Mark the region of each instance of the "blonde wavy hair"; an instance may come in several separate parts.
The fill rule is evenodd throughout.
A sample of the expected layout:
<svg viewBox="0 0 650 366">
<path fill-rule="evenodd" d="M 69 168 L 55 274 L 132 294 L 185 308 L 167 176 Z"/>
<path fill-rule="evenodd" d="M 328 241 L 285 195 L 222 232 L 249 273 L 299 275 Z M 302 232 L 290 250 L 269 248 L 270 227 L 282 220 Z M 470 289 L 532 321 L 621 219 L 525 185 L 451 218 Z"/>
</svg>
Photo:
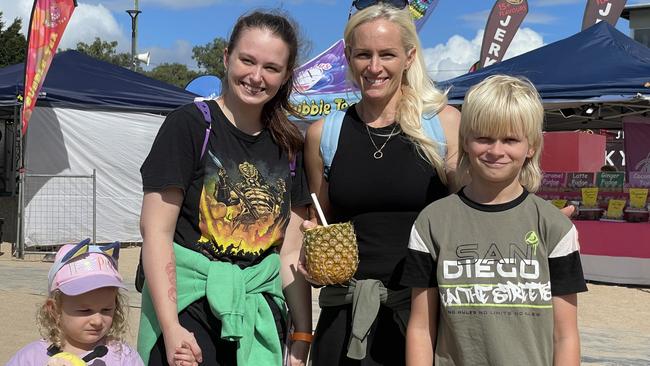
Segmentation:
<svg viewBox="0 0 650 366">
<path fill-rule="evenodd" d="M 396 119 L 405 135 L 413 142 L 420 154 L 434 167 L 443 183 L 447 183 L 445 168 L 445 157 L 440 155 L 440 147 L 442 143 L 430 139 L 424 132 L 421 121 L 423 116 L 432 116 L 440 112 L 447 104 L 446 94 L 437 89 L 426 71 L 426 65 L 421 51 L 422 49 L 412 17 L 407 9 L 400 9 L 381 3 L 366 8 L 354 14 L 347 23 L 344 33 L 344 39 L 346 46 L 346 55 L 350 55 L 355 30 L 361 25 L 379 19 L 384 19 L 393 23 L 400 28 L 402 44 L 406 53 L 415 50 L 415 58 L 402 79 L 402 96 L 398 103 Z M 350 66 L 347 75 L 349 80 L 355 83 Z"/>
<path fill-rule="evenodd" d="M 60 348 L 64 347 L 65 338 L 60 325 L 62 296 L 68 296 L 58 291 L 54 291 L 54 293 L 48 297 L 39 310 L 37 317 L 39 325 L 39 330 L 42 337 L 56 346 Z M 125 296 L 117 289 L 116 296 L 115 309 L 112 324 L 106 336 L 107 342 L 123 342 L 128 328 L 127 319 L 128 315 L 127 300 Z"/>
<path fill-rule="evenodd" d="M 527 158 L 519 174 L 519 181 L 529 192 L 536 192 L 541 183 L 542 175 L 540 164 L 540 159 L 543 142 L 543 129 L 544 111 L 541 98 L 532 83 L 528 79 L 504 75 L 492 75 L 468 90 L 462 108 L 459 141 L 459 157 L 457 170 L 459 182 L 470 173 L 468 154 L 465 150 L 465 141 L 472 136 L 482 136 L 501 137 L 513 134 L 526 137 L 530 148 L 535 149 L 532 158 Z"/>
</svg>

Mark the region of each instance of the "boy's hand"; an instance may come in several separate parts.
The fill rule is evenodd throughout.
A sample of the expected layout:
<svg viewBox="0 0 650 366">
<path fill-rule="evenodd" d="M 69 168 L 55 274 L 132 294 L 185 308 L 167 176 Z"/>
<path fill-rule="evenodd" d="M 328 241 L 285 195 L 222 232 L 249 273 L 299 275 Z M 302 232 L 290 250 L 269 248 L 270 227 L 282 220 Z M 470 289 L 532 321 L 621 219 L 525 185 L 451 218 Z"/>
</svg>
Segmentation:
<svg viewBox="0 0 650 366">
<path fill-rule="evenodd" d="M 577 212 L 576 207 L 573 205 L 567 205 L 567 206 L 563 208 L 560 210 L 563 214 L 569 218 L 572 218 Z"/>
</svg>

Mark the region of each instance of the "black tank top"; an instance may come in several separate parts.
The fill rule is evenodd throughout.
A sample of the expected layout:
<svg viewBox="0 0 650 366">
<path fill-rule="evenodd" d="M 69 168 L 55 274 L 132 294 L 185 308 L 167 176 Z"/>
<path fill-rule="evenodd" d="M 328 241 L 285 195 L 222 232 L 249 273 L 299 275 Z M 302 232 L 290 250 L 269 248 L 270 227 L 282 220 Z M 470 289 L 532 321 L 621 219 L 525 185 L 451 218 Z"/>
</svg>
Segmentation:
<svg viewBox="0 0 650 366">
<path fill-rule="evenodd" d="M 419 155 L 415 147 L 403 133 L 390 138 L 382 151 L 384 156 L 379 160 L 372 157 L 376 150 L 371 141 L 365 126 L 352 106 L 348 109 L 342 125 L 337 150 L 332 162 L 329 178 L 329 198 L 332 210 L 332 222 L 341 222 L 352 221 L 357 235 L 360 262 L 355 279 L 379 279 L 389 288 L 396 289 L 402 288 L 399 284 L 411 228 L 419 212 L 430 203 L 447 195 L 448 190 L 429 163 Z M 369 128 L 375 143 L 380 148 L 384 143 L 387 137 L 377 135 L 389 135 L 395 124 L 380 128 Z"/>
</svg>

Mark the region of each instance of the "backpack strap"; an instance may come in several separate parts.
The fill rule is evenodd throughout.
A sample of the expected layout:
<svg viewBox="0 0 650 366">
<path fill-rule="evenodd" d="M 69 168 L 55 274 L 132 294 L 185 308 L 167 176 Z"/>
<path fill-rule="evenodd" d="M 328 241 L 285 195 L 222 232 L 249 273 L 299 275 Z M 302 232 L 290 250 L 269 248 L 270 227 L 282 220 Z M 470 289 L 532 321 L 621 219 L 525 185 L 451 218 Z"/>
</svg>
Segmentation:
<svg viewBox="0 0 650 366">
<path fill-rule="evenodd" d="M 327 115 L 325 118 L 322 129 L 320 143 L 320 150 L 323 161 L 323 169 L 324 167 L 323 175 L 326 180 L 328 180 L 330 168 L 337 149 L 340 133 L 342 126 L 343 120 L 346 114 L 345 110 L 336 110 Z"/>
<path fill-rule="evenodd" d="M 425 135 L 431 139 L 438 144 L 439 153 L 442 159 L 445 159 L 447 151 L 446 141 L 446 137 L 439 118 L 437 114 L 430 116 L 423 116 L 421 121 L 422 125 Z"/>
<path fill-rule="evenodd" d="M 290 160 L 289 164 L 290 174 L 291 177 L 295 177 L 296 173 L 296 159 L 294 156 L 294 158 Z"/>
<path fill-rule="evenodd" d="M 204 101 L 195 101 L 194 103 L 201 112 L 207 125 L 206 128 L 204 141 L 202 147 L 200 158 L 202 159 L 206 150 L 208 142 L 211 129 L 211 124 L 212 120 L 210 110 L 208 104 Z"/>
<path fill-rule="evenodd" d="M 204 101 L 195 101 L 194 103 L 202 114 L 207 125 L 205 133 L 205 137 L 203 143 L 200 157 L 202 159 L 205 153 L 209 139 L 209 137 L 211 130 L 212 123 L 211 113 L 208 104 Z M 296 174 L 296 161 L 295 156 L 289 163 L 290 173 L 293 178 Z"/>
</svg>

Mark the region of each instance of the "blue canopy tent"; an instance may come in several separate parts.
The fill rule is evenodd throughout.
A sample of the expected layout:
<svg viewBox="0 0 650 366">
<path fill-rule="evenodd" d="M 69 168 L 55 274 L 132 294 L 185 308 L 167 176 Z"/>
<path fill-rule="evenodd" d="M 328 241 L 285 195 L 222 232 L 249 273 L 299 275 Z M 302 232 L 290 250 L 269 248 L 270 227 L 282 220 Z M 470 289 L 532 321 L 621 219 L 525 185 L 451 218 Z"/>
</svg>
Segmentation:
<svg viewBox="0 0 650 366">
<path fill-rule="evenodd" d="M 41 95 L 38 100 L 39 105 L 62 106 L 120 108 L 124 109 L 157 112 L 169 111 L 185 103 L 191 102 L 196 95 L 171 85 L 118 66 L 98 60 L 73 50 L 68 50 L 55 55 L 41 91 Z M 17 64 L 0 69 L 0 106 L 15 105 L 17 94 L 22 94 L 24 82 L 24 64 Z"/>
<path fill-rule="evenodd" d="M 98 242 L 141 242 L 138 225 L 142 194 L 142 187 L 139 169 L 151 146 L 165 114 L 184 104 L 192 102 L 197 95 L 124 68 L 100 61 L 75 51 L 64 51 L 54 57 L 29 124 L 25 139 L 25 168 L 28 175 L 20 190 L 25 193 L 24 224 L 24 241 L 27 246 L 78 242 L 80 238 L 92 236 L 94 222 L 83 214 L 93 211 L 92 194 L 82 191 L 89 181 L 79 178 L 96 172 L 96 238 Z M 18 131 L 18 106 L 17 97 L 23 90 L 24 66 L 20 64 L 0 69 L 0 121 Z M 1 206 L 15 207 L 15 203 Z"/>
<path fill-rule="evenodd" d="M 620 128 L 620 120 L 623 115 L 642 114 L 650 111 L 650 49 L 628 37 L 606 22 L 601 22 L 572 36 L 480 70 L 438 83 L 441 88 L 450 88 L 449 97 L 451 104 L 461 104 L 468 89 L 490 75 L 503 74 L 526 77 L 535 85 L 543 99 L 547 113 L 546 130 L 560 130 L 586 128 Z M 586 111 L 589 106 L 594 111 Z"/>
</svg>

